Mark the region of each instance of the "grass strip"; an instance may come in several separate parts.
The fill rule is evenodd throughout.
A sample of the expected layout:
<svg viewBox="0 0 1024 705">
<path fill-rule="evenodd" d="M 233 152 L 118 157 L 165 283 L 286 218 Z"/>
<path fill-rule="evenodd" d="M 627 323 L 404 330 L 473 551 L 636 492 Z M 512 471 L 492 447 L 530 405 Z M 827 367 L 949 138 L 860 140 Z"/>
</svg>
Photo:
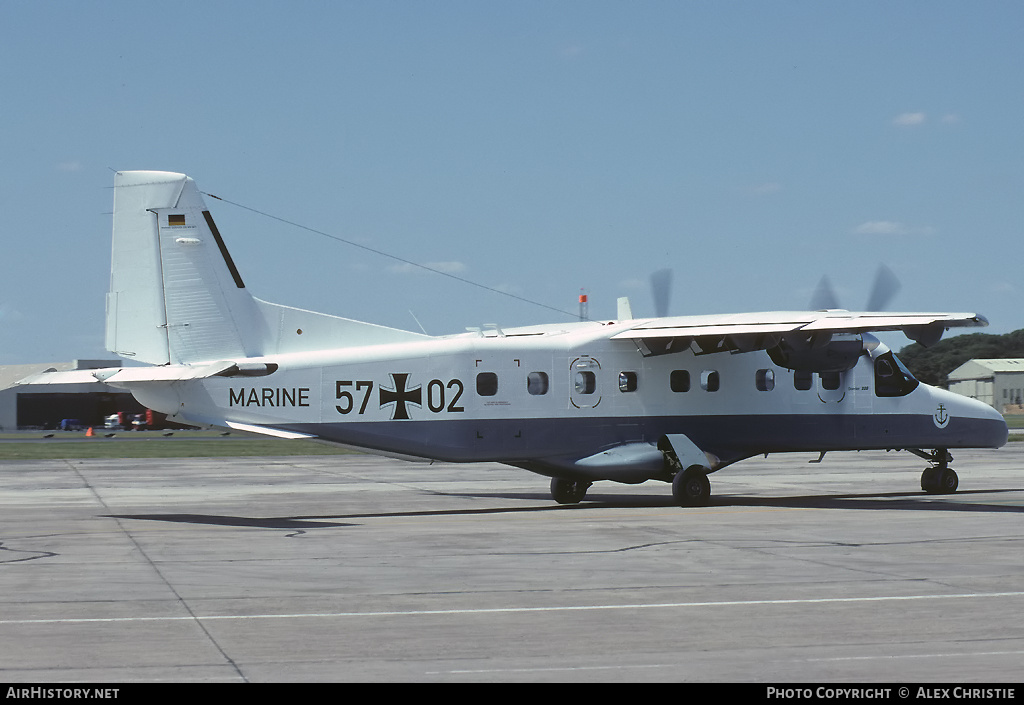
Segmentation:
<svg viewBox="0 0 1024 705">
<path fill-rule="evenodd" d="M 60 440 L 28 442 L 11 441 L 0 443 L 0 463 L 6 460 L 96 459 L 133 458 L 247 457 L 254 456 L 294 456 L 309 455 L 314 456 L 350 454 L 354 451 L 308 440 L 292 440 L 249 438 L 215 439 L 183 439 L 179 440 L 159 438 L 123 441 L 101 438 L 91 438 L 86 440 Z"/>
</svg>

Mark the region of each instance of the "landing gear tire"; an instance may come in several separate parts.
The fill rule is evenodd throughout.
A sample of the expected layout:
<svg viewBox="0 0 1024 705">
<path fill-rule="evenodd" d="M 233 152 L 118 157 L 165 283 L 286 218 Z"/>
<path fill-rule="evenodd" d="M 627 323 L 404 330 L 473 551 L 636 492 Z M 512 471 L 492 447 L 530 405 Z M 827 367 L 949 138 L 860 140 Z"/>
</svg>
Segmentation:
<svg viewBox="0 0 1024 705">
<path fill-rule="evenodd" d="M 924 470 L 921 477 L 921 486 L 924 491 L 931 494 L 950 494 L 955 493 L 958 487 L 958 475 L 952 468 L 944 467 L 929 467 Z"/>
<path fill-rule="evenodd" d="M 710 502 L 711 492 L 710 482 L 704 469 L 698 466 L 692 467 L 677 473 L 672 483 L 673 497 L 679 505 L 688 507 L 697 506 L 705 506 Z"/>
<path fill-rule="evenodd" d="M 553 478 L 550 487 L 551 496 L 558 504 L 577 504 L 585 498 L 587 491 L 592 483 L 584 481 L 571 480 L 560 478 Z"/>
</svg>

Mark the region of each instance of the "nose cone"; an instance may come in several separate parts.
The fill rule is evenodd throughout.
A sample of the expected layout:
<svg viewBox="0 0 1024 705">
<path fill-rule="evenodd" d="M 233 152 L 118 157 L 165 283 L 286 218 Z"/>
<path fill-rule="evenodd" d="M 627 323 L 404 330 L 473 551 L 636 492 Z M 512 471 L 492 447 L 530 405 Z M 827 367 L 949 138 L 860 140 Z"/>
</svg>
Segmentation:
<svg viewBox="0 0 1024 705">
<path fill-rule="evenodd" d="M 1008 427 L 1004 417 L 999 412 L 985 404 L 981 404 L 987 408 L 987 414 L 985 418 L 985 422 L 991 436 L 991 445 L 985 447 L 1000 447 L 1006 444 L 1008 437 Z"/>
<path fill-rule="evenodd" d="M 988 404 L 944 390 L 935 389 L 933 394 L 935 405 L 933 420 L 941 434 L 948 437 L 948 447 L 986 448 L 997 448 L 1006 444 L 1008 437 L 1008 427 L 1002 415 Z"/>
</svg>

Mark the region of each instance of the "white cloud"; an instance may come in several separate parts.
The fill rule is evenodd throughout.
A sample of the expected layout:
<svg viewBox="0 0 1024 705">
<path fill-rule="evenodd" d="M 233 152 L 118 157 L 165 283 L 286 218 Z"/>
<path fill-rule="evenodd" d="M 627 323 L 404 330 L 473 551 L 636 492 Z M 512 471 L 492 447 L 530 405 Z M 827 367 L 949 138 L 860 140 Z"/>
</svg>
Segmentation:
<svg viewBox="0 0 1024 705">
<path fill-rule="evenodd" d="M 926 120 L 926 115 L 922 112 L 914 112 L 912 113 L 903 113 L 897 116 L 893 120 L 893 124 L 899 126 L 915 126 L 923 124 Z"/>
<path fill-rule="evenodd" d="M 524 294 L 524 290 L 521 285 L 508 283 L 500 283 L 491 288 L 503 293 L 520 296 Z"/>
<path fill-rule="evenodd" d="M 1018 288 L 1011 283 L 1006 281 L 998 281 L 990 283 L 989 290 L 994 293 L 1003 296 L 1016 296 L 1018 293 Z"/>
<path fill-rule="evenodd" d="M 20 321 L 23 317 L 22 313 L 8 304 L 0 303 L 0 321 L 9 322 Z"/>
<path fill-rule="evenodd" d="M 892 234 L 901 234 L 904 230 L 904 226 L 900 223 L 889 221 L 869 221 L 860 225 L 853 229 L 854 234 L 877 234 L 881 235 Z"/>
<path fill-rule="evenodd" d="M 776 193 L 782 191 L 783 187 L 779 182 L 767 182 L 753 188 L 753 193 L 757 195 L 766 195 Z"/>
<path fill-rule="evenodd" d="M 932 235 L 936 230 L 930 226 L 910 226 L 903 223 L 891 221 L 868 221 L 856 227 L 851 231 L 855 234 L 860 235 L 888 235 L 899 236 L 922 235 Z"/>
<path fill-rule="evenodd" d="M 440 261 L 438 262 L 429 262 L 419 265 L 412 263 L 402 263 L 393 265 L 388 268 L 390 272 L 401 273 L 421 272 L 426 269 L 447 274 L 454 274 L 466 271 L 467 267 L 463 262 L 455 261 Z"/>
</svg>

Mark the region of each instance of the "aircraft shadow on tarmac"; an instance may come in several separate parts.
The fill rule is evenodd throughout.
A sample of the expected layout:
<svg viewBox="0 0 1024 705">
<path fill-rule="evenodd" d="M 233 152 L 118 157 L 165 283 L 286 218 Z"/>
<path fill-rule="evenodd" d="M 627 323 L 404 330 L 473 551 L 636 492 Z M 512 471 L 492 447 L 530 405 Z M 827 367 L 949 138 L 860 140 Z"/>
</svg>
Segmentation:
<svg viewBox="0 0 1024 705">
<path fill-rule="evenodd" d="M 340 515 L 315 515 L 291 517 L 252 517 L 221 515 L 193 514 L 161 514 L 101 515 L 107 518 L 139 520 L 235 527 L 301 530 L 356 526 L 360 524 L 349 521 L 337 521 L 344 519 L 358 519 L 469 515 L 480 514 L 500 514 L 557 510 L 565 510 L 564 505 L 548 505 L 542 506 L 516 507 L 495 507 L 489 508 L 357 513 Z"/>
<path fill-rule="evenodd" d="M 251 517 L 220 515 L 192 514 L 136 514 L 132 515 L 103 515 L 108 518 L 159 521 L 177 523 L 208 525 L 242 528 L 258 528 L 300 530 L 350 526 L 355 524 L 344 522 L 329 522 L 321 520 L 335 517 Z"/>
<path fill-rule="evenodd" d="M 358 519 L 500 514 L 548 511 L 580 511 L 617 508 L 677 508 L 680 512 L 694 511 L 676 506 L 671 497 L 657 496 L 596 494 L 576 505 L 551 504 L 463 509 L 449 509 L 278 517 L 252 517 L 198 514 L 154 514 L 104 515 L 110 518 L 154 521 L 248 528 L 303 530 L 357 526 Z M 757 497 L 726 495 L 714 496 L 707 508 L 750 507 L 769 508 L 938 511 L 997 513 L 1024 513 L 1024 504 L 993 504 L 968 501 L 966 496 L 1024 492 L 1020 489 L 963 490 L 953 495 L 930 495 L 919 492 L 865 493 L 838 495 L 814 495 L 783 497 Z M 551 501 L 544 493 L 453 493 L 449 496 Z"/>
<path fill-rule="evenodd" d="M 1019 504 L 978 503 L 968 499 L 968 495 L 991 495 L 1005 493 L 1024 493 L 1024 488 L 1008 489 L 963 490 L 951 495 L 933 495 L 918 491 L 878 493 L 860 493 L 837 495 L 829 494 L 775 497 L 733 495 L 726 494 L 712 496 L 706 508 L 751 507 L 774 508 L 885 510 L 939 511 L 1014 513 L 1024 513 L 1024 500 Z M 594 493 L 580 504 L 571 506 L 598 508 L 677 507 L 671 496 L 614 495 Z M 680 511 L 691 511 L 695 508 L 678 507 Z M 539 499 L 544 495 L 533 495 Z"/>
</svg>

